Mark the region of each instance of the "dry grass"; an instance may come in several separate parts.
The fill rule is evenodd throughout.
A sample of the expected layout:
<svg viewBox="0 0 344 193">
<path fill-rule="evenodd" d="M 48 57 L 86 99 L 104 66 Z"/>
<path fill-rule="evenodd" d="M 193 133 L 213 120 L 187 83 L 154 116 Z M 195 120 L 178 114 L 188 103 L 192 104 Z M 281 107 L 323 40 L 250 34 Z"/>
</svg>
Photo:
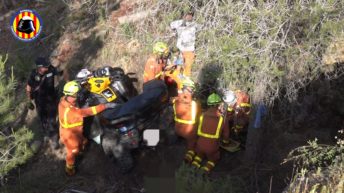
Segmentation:
<svg viewBox="0 0 344 193">
<path fill-rule="evenodd" d="M 273 105 L 275 99 L 279 98 L 281 93 L 291 101 L 297 97 L 298 90 L 317 78 L 323 70 L 322 59 L 322 54 L 331 40 L 338 36 L 343 35 L 338 27 L 343 23 L 343 3 L 339 1 L 297 1 L 297 3 L 268 1 L 258 1 L 257 3 L 245 1 L 221 1 L 217 0 L 203 1 L 182 1 L 171 0 L 167 1 L 152 1 L 156 3 L 147 3 L 135 4 L 135 12 L 150 10 L 153 14 L 135 23 L 119 26 L 127 30 L 118 31 L 117 35 L 123 39 L 139 41 L 141 49 L 134 54 L 146 57 L 153 43 L 159 40 L 163 40 L 172 44 L 176 41 L 168 27 L 170 22 L 181 17 L 180 11 L 193 7 L 196 12 L 196 21 L 204 26 L 198 35 L 196 52 L 197 56 L 196 64 L 193 69 L 193 75 L 195 79 L 201 75 L 201 69 L 213 64 L 220 64 L 224 73 L 219 78 L 225 87 L 239 88 L 250 91 L 254 102 L 264 102 L 269 105 Z M 342 72 L 337 71 L 328 78 L 334 77 Z"/>
</svg>

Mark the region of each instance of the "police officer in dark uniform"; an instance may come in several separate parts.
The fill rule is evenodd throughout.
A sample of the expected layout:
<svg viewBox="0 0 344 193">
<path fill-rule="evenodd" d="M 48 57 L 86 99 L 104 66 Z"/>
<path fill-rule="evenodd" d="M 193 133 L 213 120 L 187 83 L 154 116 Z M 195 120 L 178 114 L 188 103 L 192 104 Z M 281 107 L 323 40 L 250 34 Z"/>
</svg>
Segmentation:
<svg viewBox="0 0 344 193">
<path fill-rule="evenodd" d="M 57 112 L 58 98 L 58 94 L 54 87 L 55 83 L 54 80 L 56 76 L 61 76 L 63 73 L 63 71 L 58 71 L 55 67 L 51 65 L 46 58 L 42 57 L 38 57 L 35 62 L 36 64 L 36 69 L 32 70 L 32 71 L 27 83 L 26 90 L 29 101 L 28 107 L 32 110 L 36 107 L 36 110 L 42 124 L 43 131 L 47 137 L 54 137 L 53 142 L 57 142 L 58 125 L 56 120 Z M 32 100 L 34 101 L 35 105 L 33 105 Z"/>
</svg>

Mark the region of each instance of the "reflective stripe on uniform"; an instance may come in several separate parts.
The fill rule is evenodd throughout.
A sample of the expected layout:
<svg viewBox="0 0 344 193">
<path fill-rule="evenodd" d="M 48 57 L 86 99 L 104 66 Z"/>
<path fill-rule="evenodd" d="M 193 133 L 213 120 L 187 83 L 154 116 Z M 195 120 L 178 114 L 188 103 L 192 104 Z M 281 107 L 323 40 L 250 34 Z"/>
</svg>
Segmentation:
<svg viewBox="0 0 344 193">
<path fill-rule="evenodd" d="M 187 159 L 192 160 L 193 158 L 194 157 L 189 154 L 186 154 L 185 157 Z"/>
<path fill-rule="evenodd" d="M 247 103 L 242 103 L 241 102 L 240 107 L 251 107 L 251 104 Z"/>
<path fill-rule="evenodd" d="M 69 124 L 67 120 L 68 118 L 68 113 L 70 110 L 69 106 L 67 109 L 66 107 L 64 114 L 64 119 L 62 123 L 61 119 L 59 119 L 60 125 L 64 128 L 71 128 L 79 126 L 82 126 L 83 125 L 83 121 L 75 123 Z"/>
<path fill-rule="evenodd" d="M 195 154 L 196 153 L 192 150 L 190 150 L 186 153 L 191 155 L 194 156 Z"/>
<path fill-rule="evenodd" d="M 159 72 L 156 76 L 155 74 L 155 78 L 159 78 L 162 74 L 162 72 Z"/>
<path fill-rule="evenodd" d="M 208 161 L 207 164 L 212 165 L 210 166 L 215 167 L 215 163 L 211 161 Z"/>
<path fill-rule="evenodd" d="M 193 159 L 197 162 L 201 162 L 203 160 L 198 156 L 197 156 Z"/>
<path fill-rule="evenodd" d="M 192 164 L 193 165 L 197 167 L 198 168 L 201 166 L 200 163 L 199 163 L 195 161 L 193 161 Z"/>
<path fill-rule="evenodd" d="M 207 171 L 205 172 L 209 172 L 210 170 L 208 167 L 204 166 L 200 169 Z"/>
<path fill-rule="evenodd" d="M 97 113 L 97 111 L 95 106 L 93 106 L 94 107 L 91 107 L 92 112 L 95 116 Z"/>
<path fill-rule="evenodd" d="M 200 118 L 200 122 L 198 127 L 197 134 L 200 136 L 213 139 L 218 139 L 220 135 L 220 131 L 222 126 L 223 121 L 223 117 L 221 115 L 216 129 L 216 130 L 215 134 L 211 134 L 203 133 L 202 131 L 203 115 L 203 113 Z"/>
<path fill-rule="evenodd" d="M 191 120 L 187 120 L 179 119 L 176 114 L 175 102 L 173 105 L 174 113 L 175 117 L 174 115 L 174 120 L 179 123 L 188 124 L 193 125 L 191 124 L 195 124 L 196 120 L 197 109 L 197 105 L 195 101 L 192 101 L 191 106 Z"/>
</svg>

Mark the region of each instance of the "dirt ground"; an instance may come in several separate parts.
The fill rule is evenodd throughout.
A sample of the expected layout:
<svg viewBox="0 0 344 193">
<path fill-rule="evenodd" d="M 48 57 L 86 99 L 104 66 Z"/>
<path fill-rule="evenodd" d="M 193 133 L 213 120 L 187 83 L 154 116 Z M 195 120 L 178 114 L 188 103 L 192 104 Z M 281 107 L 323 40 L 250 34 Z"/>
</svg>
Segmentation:
<svg viewBox="0 0 344 193">
<path fill-rule="evenodd" d="M 65 156 L 64 148 L 53 149 L 49 140 L 44 142 L 37 154 L 26 164 L 11 172 L 6 179 L 6 185 L 0 188 L 0 193 L 71 193 L 75 192 L 84 193 L 139 193 L 137 192 L 159 193 L 163 192 L 170 193 L 175 193 L 175 173 L 182 164 L 185 149 L 183 140 L 174 136 L 173 127 L 170 111 L 165 111 L 160 121 L 161 137 L 159 144 L 155 147 L 143 147 L 134 151 L 133 153 L 136 163 L 134 168 L 128 173 L 122 174 L 116 166 L 116 161 L 111 158 L 106 156 L 99 145 L 91 141 L 87 147 L 87 149 L 77 160 L 77 174 L 72 177 L 66 176 L 64 172 Z M 211 177 L 215 179 L 224 177 L 229 174 L 234 175 L 241 171 L 236 171 L 237 166 L 242 165 L 242 160 L 244 155 L 243 151 L 232 154 L 223 151 L 221 161 L 215 169 Z M 40 130 L 34 131 L 39 132 Z"/>
<path fill-rule="evenodd" d="M 104 154 L 100 146 L 92 142 L 85 153 L 77 161 L 77 174 L 72 177 L 66 176 L 64 172 L 64 162 L 61 149 L 53 150 L 46 144 L 36 156 L 26 164 L 10 174 L 6 179 L 8 184 L 0 189 L 1 193 L 71 193 L 75 190 L 82 191 L 89 193 L 128 193 L 147 192 L 151 193 L 160 192 L 175 193 L 175 172 L 182 163 L 183 152 L 184 150 L 182 142 L 169 146 L 161 145 L 155 148 L 149 148 L 141 149 L 134 153 L 136 160 L 136 165 L 131 172 L 122 175 L 116 167 L 116 162 L 111 159 Z M 222 162 L 214 172 L 214 177 L 220 177 L 225 175 L 232 170 L 231 166 L 236 163 L 239 164 L 238 156 L 228 155 L 224 155 L 226 161 Z M 235 159 L 227 159 L 230 157 Z"/>
</svg>

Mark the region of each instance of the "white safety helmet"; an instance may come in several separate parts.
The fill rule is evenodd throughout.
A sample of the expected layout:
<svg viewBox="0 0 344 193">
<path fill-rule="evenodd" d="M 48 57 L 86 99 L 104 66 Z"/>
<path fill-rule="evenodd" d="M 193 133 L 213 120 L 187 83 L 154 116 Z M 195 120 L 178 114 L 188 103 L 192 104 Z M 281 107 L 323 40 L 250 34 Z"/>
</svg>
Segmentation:
<svg viewBox="0 0 344 193">
<path fill-rule="evenodd" d="M 224 102 L 228 104 L 230 106 L 234 105 L 235 104 L 237 100 L 236 96 L 234 92 L 230 90 L 226 90 L 225 92 L 224 90 L 223 98 L 222 98 Z"/>
<path fill-rule="evenodd" d="M 92 76 L 92 72 L 91 72 L 87 69 L 83 68 L 85 69 L 81 69 L 76 76 L 76 79 L 84 79 L 89 77 Z"/>
</svg>

